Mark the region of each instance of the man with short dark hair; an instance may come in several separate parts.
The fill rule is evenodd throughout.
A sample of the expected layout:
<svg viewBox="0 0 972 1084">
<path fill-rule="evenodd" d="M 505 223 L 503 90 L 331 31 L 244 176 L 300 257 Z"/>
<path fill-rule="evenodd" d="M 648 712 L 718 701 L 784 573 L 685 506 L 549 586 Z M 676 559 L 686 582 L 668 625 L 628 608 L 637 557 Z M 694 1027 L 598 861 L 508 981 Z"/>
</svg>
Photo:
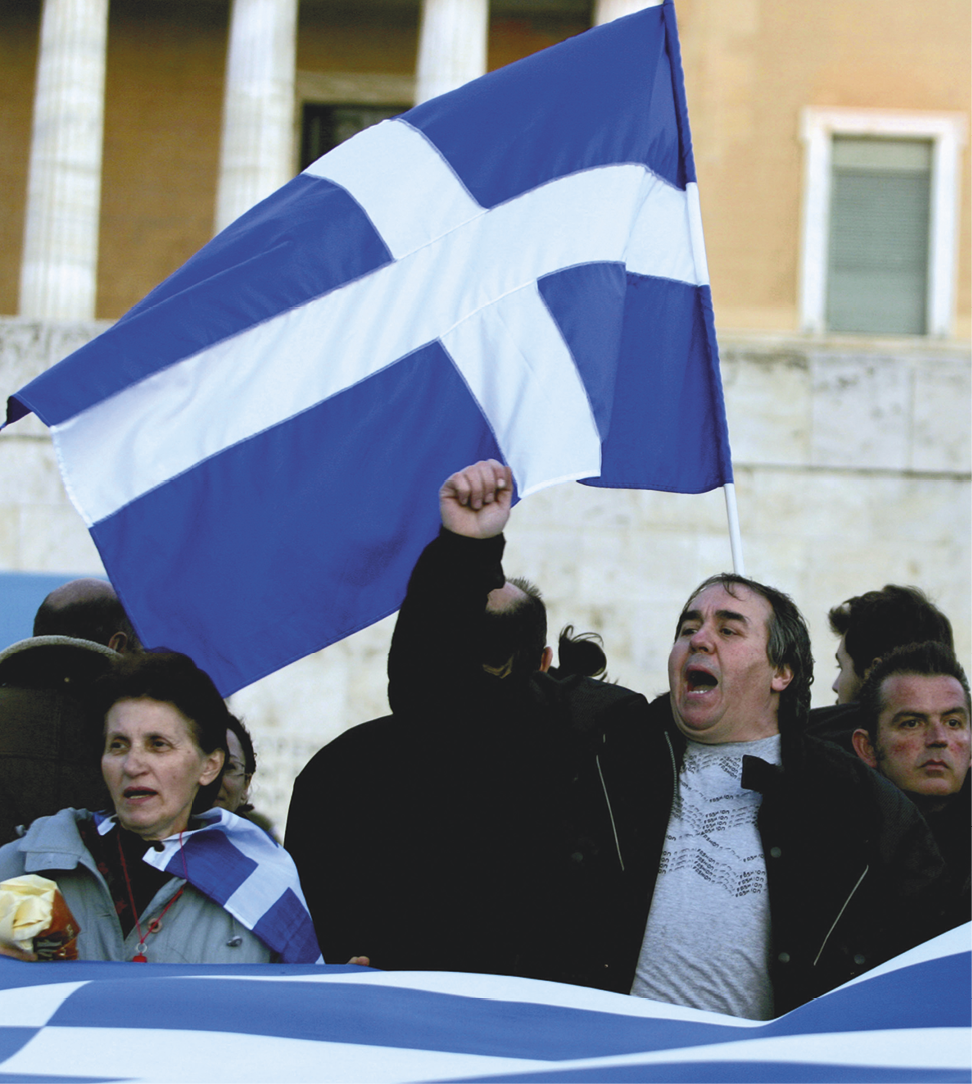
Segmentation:
<svg viewBox="0 0 972 1084">
<path fill-rule="evenodd" d="M 850 753 L 854 752 L 852 734 L 861 726 L 857 698 L 868 671 L 875 661 L 897 647 L 917 642 L 936 641 L 953 650 L 953 636 L 950 621 L 918 587 L 889 584 L 879 591 L 875 590 L 847 599 L 827 613 L 831 629 L 839 639 L 835 654 L 838 672 L 832 686 L 837 698 L 837 704 L 811 710 L 808 724 L 809 732 L 822 739 L 833 742 Z"/>
<path fill-rule="evenodd" d="M 968 680 L 954 653 L 940 643 L 928 642 L 899 647 L 882 658 L 872 669 L 860 691 L 860 713 L 863 726 L 853 733 L 854 751 L 866 763 L 897 786 L 917 805 L 931 828 L 955 886 L 966 902 L 960 920 L 968 920 L 970 861 L 970 804 L 969 800 L 970 738 L 970 694 Z"/>
<path fill-rule="evenodd" d="M 515 577 L 507 580 L 504 585 L 489 592 L 485 609 L 482 630 L 482 643 L 476 649 L 487 672 L 499 678 L 548 671 L 552 660 L 552 650 L 546 643 L 547 624 L 545 607 L 540 590 L 526 578 Z"/>
<path fill-rule="evenodd" d="M 839 704 L 855 701 L 869 669 L 874 661 L 896 647 L 916 642 L 937 641 L 953 649 L 952 629 L 948 618 L 917 587 L 888 584 L 881 591 L 872 591 L 848 599 L 828 612 L 831 631 L 840 638 L 836 653 L 839 672 L 832 686 Z"/>
<path fill-rule="evenodd" d="M 629 924 L 616 935 L 616 958 L 631 961 L 640 943 L 631 993 L 755 1019 L 778 1015 L 842 983 L 940 930 L 937 891 L 944 872 L 927 829 L 893 790 L 837 750 L 804 734 L 812 670 L 809 636 L 802 615 L 787 595 L 758 582 L 725 573 L 701 583 L 682 610 L 669 660 L 669 693 L 650 704 L 648 724 L 639 734 L 606 734 L 601 763 L 606 791 L 614 805 L 619 849 L 632 895 Z"/>
</svg>

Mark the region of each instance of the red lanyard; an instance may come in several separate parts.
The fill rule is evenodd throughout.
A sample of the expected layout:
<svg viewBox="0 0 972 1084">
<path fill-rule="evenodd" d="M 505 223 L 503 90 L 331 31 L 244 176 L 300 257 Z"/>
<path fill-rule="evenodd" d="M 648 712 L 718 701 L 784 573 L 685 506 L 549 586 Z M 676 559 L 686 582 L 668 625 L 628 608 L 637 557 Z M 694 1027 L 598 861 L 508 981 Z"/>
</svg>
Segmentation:
<svg viewBox="0 0 972 1084">
<path fill-rule="evenodd" d="M 155 933 L 160 929 L 162 919 L 166 913 L 183 893 L 183 887 L 176 893 L 158 916 L 149 923 L 145 935 L 142 932 L 121 841 L 120 829 L 117 836 L 119 855 L 130 903 L 139 937 L 138 951 L 131 962 L 149 962 L 144 954 L 144 944 L 148 935 Z M 180 853 L 182 857 L 186 880 L 188 883 L 188 872 L 182 844 L 182 831 L 179 835 Z"/>
</svg>

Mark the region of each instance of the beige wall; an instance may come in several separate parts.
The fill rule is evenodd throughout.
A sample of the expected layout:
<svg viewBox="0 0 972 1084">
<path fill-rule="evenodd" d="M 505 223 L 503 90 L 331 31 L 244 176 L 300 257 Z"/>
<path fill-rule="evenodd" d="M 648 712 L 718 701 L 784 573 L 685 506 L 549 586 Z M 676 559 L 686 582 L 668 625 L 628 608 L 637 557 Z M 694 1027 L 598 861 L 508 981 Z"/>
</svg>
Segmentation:
<svg viewBox="0 0 972 1084">
<path fill-rule="evenodd" d="M 961 111 L 968 116 L 970 105 L 970 7 L 965 0 L 931 0 L 925 4 L 874 0 L 676 0 L 715 308 L 722 327 L 796 331 L 803 151 L 799 138 L 800 110 L 806 106 L 837 106 L 887 110 Z M 972 331 L 969 296 L 972 289 L 970 217 L 969 148 L 964 152 L 956 335 L 967 339 Z"/>
</svg>

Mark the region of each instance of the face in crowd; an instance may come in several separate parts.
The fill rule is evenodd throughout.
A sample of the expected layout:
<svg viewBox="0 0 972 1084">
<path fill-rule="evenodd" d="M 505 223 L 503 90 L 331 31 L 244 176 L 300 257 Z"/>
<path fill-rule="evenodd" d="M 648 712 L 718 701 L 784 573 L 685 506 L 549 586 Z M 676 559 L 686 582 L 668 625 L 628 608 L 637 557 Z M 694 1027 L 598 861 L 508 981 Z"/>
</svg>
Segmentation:
<svg viewBox="0 0 972 1084">
<path fill-rule="evenodd" d="M 677 726 L 687 737 L 706 744 L 751 741 L 777 733 L 779 698 L 794 677 L 789 665 L 777 669 L 768 658 L 768 636 L 772 607 L 762 595 L 743 585 L 733 585 L 732 595 L 723 584 L 710 584 L 691 600 L 681 616 L 668 664 L 672 709 Z"/>
<path fill-rule="evenodd" d="M 220 789 L 214 805 L 224 808 L 231 812 L 236 812 L 240 806 L 248 801 L 252 774 L 247 772 L 246 759 L 242 744 L 234 731 L 227 728 L 226 735 L 227 747 L 229 755 L 225 769 L 222 776 Z"/>
<path fill-rule="evenodd" d="M 874 742 L 865 730 L 859 729 L 853 735 L 854 747 L 860 757 L 904 791 L 929 799 L 945 798 L 960 791 L 970 766 L 970 724 L 969 703 L 961 683 L 954 676 L 899 673 L 890 675 L 880 683 L 880 708 Z"/>
<path fill-rule="evenodd" d="M 101 765 L 120 826 L 148 840 L 163 839 L 187 829 L 194 799 L 200 787 L 213 782 L 222 768 L 224 754 L 221 748 L 207 754 L 198 745 L 193 723 L 172 703 L 142 697 L 118 700 L 108 711 L 105 720 L 105 741 Z"/>
<path fill-rule="evenodd" d="M 863 683 L 863 679 L 856 673 L 853 660 L 846 650 L 845 637 L 841 636 L 836 651 L 835 656 L 838 668 L 838 673 L 831 688 L 837 696 L 837 704 L 843 704 L 857 699 L 857 695 Z"/>
</svg>

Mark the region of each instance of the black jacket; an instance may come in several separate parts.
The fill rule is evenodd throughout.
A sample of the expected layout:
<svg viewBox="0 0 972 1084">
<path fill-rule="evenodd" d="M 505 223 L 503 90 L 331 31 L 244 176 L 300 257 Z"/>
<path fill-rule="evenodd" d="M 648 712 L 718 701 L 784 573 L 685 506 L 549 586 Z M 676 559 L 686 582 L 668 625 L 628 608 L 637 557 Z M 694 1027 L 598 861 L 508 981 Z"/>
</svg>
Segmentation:
<svg viewBox="0 0 972 1084">
<path fill-rule="evenodd" d="M 352 728 L 317 753 L 295 781 L 285 842 L 295 860 L 326 961 L 340 961 L 364 953 L 382 969 L 462 970 L 588 982 L 591 968 L 585 954 L 585 928 L 600 926 L 605 892 L 601 866 L 615 882 L 620 878 L 603 793 L 590 747 L 612 726 L 643 725 L 648 702 L 639 693 L 588 678 L 555 679 L 544 674 L 499 679 L 482 671 L 475 642 L 488 591 L 504 582 L 500 560 L 504 540 L 473 541 L 444 533 L 419 558 L 397 623 L 389 659 L 389 698 L 395 714 Z"/>
<path fill-rule="evenodd" d="M 763 793 L 758 822 L 767 871 L 772 927 L 771 975 L 777 1014 L 783 1013 L 943 930 L 943 864 L 924 821 L 902 793 L 855 758 L 818 740 L 795 733 L 781 735 L 781 766 L 773 766 L 755 757 L 744 757 L 742 785 Z M 673 722 L 667 695 L 650 704 L 648 725 L 642 733 L 606 733 L 599 759 L 618 834 L 620 857 L 625 866 L 626 905 L 619 912 L 616 934 L 605 947 L 604 973 L 613 974 L 612 990 L 629 990 L 644 931 L 685 742 Z"/>
<path fill-rule="evenodd" d="M 864 725 L 860 716 L 860 706 L 856 700 L 847 703 L 828 705 L 813 709 L 809 713 L 806 732 L 816 738 L 837 745 L 851 755 L 856 756 L 852 741 L 853 731 Z"/>
</svg>

